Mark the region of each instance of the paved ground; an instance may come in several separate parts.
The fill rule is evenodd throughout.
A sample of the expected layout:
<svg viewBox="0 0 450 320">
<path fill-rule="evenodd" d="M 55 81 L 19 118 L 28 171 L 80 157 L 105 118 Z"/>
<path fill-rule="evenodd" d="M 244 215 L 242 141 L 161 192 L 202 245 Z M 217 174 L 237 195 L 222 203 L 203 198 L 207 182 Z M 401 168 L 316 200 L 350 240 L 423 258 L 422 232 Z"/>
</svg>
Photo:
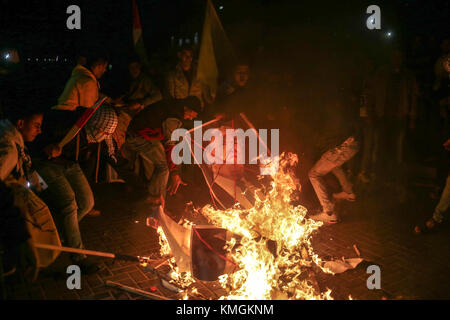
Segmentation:
<svg viewBox="0 0 450 320">
<path fill-rule="evenodd" d="M 410 187 L 407 200 L 403 205 L 398 204 L 398 195 L 387 189 L 379 190 L 367 190 L 361 194 L 357 203 L 339 206 L 343 223 L 321 228 L 313 238 L 313 248 L 323 258 L 357 257 L 353 245 L 357 247 L 362 257 L 368 260 L 355 269 L 339 275 L 330 275 L 318 274 L 317 279 L 321 289 L 331 288 L 335 299 L 346 299 L 350 296 L 355 299 L 450 299 L 450 255 L 449 226 L 445 227 L 438 233 L 420 236 L 414 235 L 412 231 L 415 223 L 423 220 L 432 209 L 436 201 L 429 198 L 427 189 Z M 86 217 L 80 224 L 86 248 L 93 250 L 156 257 L 159 249 L 158 239 L 155 231 L 145 226 L 146 207 L 138 202 L 139 194 L 131 193 L 122 185 L 101 185 L 96 188 L 97 206 L 104 213 L 99 217 Z M 66 275 L 63 268 L 69 264 L 67 256 L 63 254 L 49 271 L 41 273 L 37 282 L 33 284 L 17 284 L 8 286 L 8 299 L 144 299 L 133 294 L 106 287 L 104 281 L 110 280 L 172 298 L 179 298 L 161 286 L 158 279 L 133 262 L 101 260 L 102 270 L 96 274 L 82 277 L 82 289 L 69 291 L 66 287 Z M 366 286 L 366 267 L 371 264 L 379 265 L 381 269 L 381 290 L 368 290 Z M 215 285 L 199 282 L 198 287 L 201 294 L 212 299 L 218 298 L 222 291 Z M 189 198 L 195 199 L 199 197 L 199 189 L 190 186 L 175 200 L 181 203 Z"/>
</svg>

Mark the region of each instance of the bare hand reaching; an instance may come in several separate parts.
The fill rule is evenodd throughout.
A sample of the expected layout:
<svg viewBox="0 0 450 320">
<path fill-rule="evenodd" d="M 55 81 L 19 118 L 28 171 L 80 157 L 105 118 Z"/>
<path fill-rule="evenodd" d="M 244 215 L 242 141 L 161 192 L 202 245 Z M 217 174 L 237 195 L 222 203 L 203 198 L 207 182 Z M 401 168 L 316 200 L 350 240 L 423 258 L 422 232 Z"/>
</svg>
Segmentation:
<svg viewBox="0 0 450 320">
<path fill-rule="evenodd" d="M 177 174 L 175 174 L 171 176 L 170 181 L 171 179 L 168 189 L 170 195 L 175 195 L 180 185 L 184 185 L 184 186 L 188 185 L 186 183 L 182 181 L 181 177 Z"/>
<path fill-rule="evenodd" d="M 60 156 L 62 152 L 62 148 L 60 147 L 56 144 L 51 144 L 47 146 L 46 146 L 43 151 L 48 157 L 48 159 L 56 158 Z"/>
</svg>

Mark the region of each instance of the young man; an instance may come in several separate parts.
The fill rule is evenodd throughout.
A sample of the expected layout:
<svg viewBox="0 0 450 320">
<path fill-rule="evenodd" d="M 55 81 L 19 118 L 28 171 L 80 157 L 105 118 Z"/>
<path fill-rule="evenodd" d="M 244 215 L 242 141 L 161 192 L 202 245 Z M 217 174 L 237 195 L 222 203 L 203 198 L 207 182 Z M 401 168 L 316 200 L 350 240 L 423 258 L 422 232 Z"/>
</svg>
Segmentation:
<svg viewBox="0 0 450 320">
<path fill-rule="evenodd" d="M 168 181 L 170 176 L 171 181 L 169 189 L 170 194 L 175 194 L 179 186 L 183 184 L 178 171 L 178 167 L 172 163 L 171 155 L 171 151 L 175 144 L 171 139 L 172 132 L 183 126 L 183 120 L 192 120 L 196 118 L 201 109 L 200 102 L 196 97 L 189 97 L 181 100 L 173 100 L 169 103 L 163 101 L 152 107 L 141 112 L 131 122 L 127 134 L 127 138 L 122 150 L 123 154 L 134 166 L 135 172 L 141 176 L 147 183 L 149 195 L 147 199 L 153 205 L 161 205 L 164 201 Z"/>
<path fill-rule="evenodd" d="M 214 98 L 210 92 L 208 87 L 197 80 L 196 79 L 196 69 L 193 65 L 193 55 L 194 55 L 192 47 L 184 45 L 178 53 L 179 62 L 175 69 L 168 74 L 166 79 L 165 98 L 169 100 L 172 99 L 183 99 L 189 96 L 195 96 L 201 101 L 202 111 L 205 107 L 205 104 L 211 104 L 214 102 Z"/>
<path fill-rule="evenodd" d="M 3 185 L 1 219 L 6 223 L 15 221 L 12 226 L 13 230 L 7 230 L 5 225 L 1 225 L 2 237 L 6 236 L 7 241 L 7 256 L 13 251 L 13 260 L 17 260 L 14 247 L 19 248 L 19 255 L 25 254 L 30 257 L 34 267 L 45 267 L 51 264 L 58 256 L 58 252 L 43 250 L 36 250 L 32 245 L 30 234 L 35 241 L 55 245 L 60 245 L 59 237 L 51 215 L 46 205 L 32 190 L 41 191 L 42 189 L 36 172 L 32 170 L 30 157 L 25 144 L 34 141 L 41 132 L 41 127 L 43 119 L 43 112 L 22 106 L 9 113 L 8 118 L 0 121 L 0 179 Z M 14 212 L 18 213 L 20 217 L 14 216 Z M 12 199 L 7 195 L 10 191 Z"/>
<path fill-rule="evenodd" d="M 125 103 L 130 110 L 134 110 L 138 111 L 143 109 L 161 100 L 162 96 L 160 91 L 154 84 L 147 74 L 142 71 L 142 64 L 137 60 L 132 60 L 129 64 L 130 83 L 129 87 L 127 91 L 121 100 Z"/>
<path fill-rule="evenodd" d="M 54 213 L 55 219 L 61 224 L 67 246 L 82 249 L 83 245 L 78 223 L 87 215 L 95 216 L 100 214 L 98 210 L 94 209 L 94 196 L 88 181 L 78 162 L 77 154 L 80 159 L 84 149 L 88 151 L 88 138 L 83 130 L 62 151 L 58 144 L 72 126 L 85 110 L 93 106 L 99 98 L 98 81 L 106 71 L 108 63 L 106 58 L 100 55 L 87 56 L 87 68 L 77 64 L 59 100 L 59 104 L 50 110 L 45 126 L 44 134 L 37 140 L 33 147 L 34 162 L 37 170 L 49 186 L 45 199 Z M 73 262 L 83 268 L 85 273 L 98 271 L 97 265 L 89 261 L 85 255 L 75 254 L 72 257 Z M 87 163 L 87 159 L 83 159 Z"/>
<path fill-rule="evenodd" d="M 78 64 L 74 69 L 70 78 L 66 84 L 65 88 L 58 100 L 58 104 L 51 109 L 58 110 L 67 110 L 74 111 L 79 107 L 89 108 L 93 106 L 100 97 L 99 90 L 99 84 L 98 80 L 102 77 L 107 70 L 108 62 L 106 57 L 99 55 L 95 55 L 87 58 L 86 66 Z"/>
<path fill-rule="evenodd" d="M 125 141 L 127 128 L 132 118 L 142 110 L 147 107 L 161 100 L 162 99 L 162 95 L 160 91 L 146 74 L 142 70 L 142 64 L 137 60 L 133 60 L 129 63 L 130 85 L 126 93 L 119 98 L 113 101 L 118 106 L 124 106 L 119 108 L 118 109 L 119 118 L 118 126 L 114 134 L 114 139 L 120 149 Z"/>
<path fill-rule="evenodd" d="M 217 98 L 218 100 L 223 99 L 229 96 L 246 88 L 250 77 L 250 66 L 246 63 L 239 63 L 233 68 L 232 79 L 223 82 L 218 91 Z"/>
<path fill-rule="evenodd" d="M 319 137 L 317 144 L 322 154 L 320 158 L 309 171 L 309 178 L 322 207 L 322 212 L 316 215 L 311 216 L 312 219 L 329 223 L 338 223 L 338 217 L 335 211 L 335 200 L 340 199 L 350 201 L 355 201 L 356 197 L 353 192 L 352 185 L 341 166 L 352 158 L 359 151 L 359 138 L 355 131 L 354 119 L 350 115 L 350 110 L 344 109 L 347 107 L 340 103 L 334 105 L 330 105 L 327 109 L 321 120 L 324 129 L 319 132 Z M 327 188 L 323 179 L 330 171 L 334 174 L 338 180 L 343 190 L 339 193 L 333 194 L 334 199 L 330 199 Z"/>
</svg>

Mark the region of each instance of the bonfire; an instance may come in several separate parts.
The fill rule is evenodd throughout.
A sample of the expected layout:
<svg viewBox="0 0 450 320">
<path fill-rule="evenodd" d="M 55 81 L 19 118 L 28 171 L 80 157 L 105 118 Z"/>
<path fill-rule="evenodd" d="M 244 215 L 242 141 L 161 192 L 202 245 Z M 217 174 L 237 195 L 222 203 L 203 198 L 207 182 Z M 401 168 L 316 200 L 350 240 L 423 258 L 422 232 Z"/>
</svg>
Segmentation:
<svg viewBox="0 0 450 320">
<path fill-rule="evenodd" d="M 254 300 L 273 299 L 331 299 L 331 289 L 321 293 L 313 273 L 320 271 L 331 273 L 323 265 L 321 259 L 315 254 L 311 245 L 311 236 L 322 224 L 306 217 L 307 212 L 306 208 L 293 202 L 293 194 L 300 189 L 300 184 L 294 173 L 294 169 L 298 162 L 298 157 L 294 154 L 289 153 L 280 155 L 279 170 L 272 175 L 270 185 L 253 191 L 255 200 L 253 208 L 244 209 L 237 203 L 231 209 L 220 210 L 208 205 L 199 210 L 215 226 L 226 229 L 235 235 L 226 244 L 227 257 L 235 262 L 237 267 L 235 272 L 221 275 L 218 280 L 227 293 L 219 299 Z M 196 280 L 190 274 L 181 274 L 175 265 L 175 259 L 172 259 L 170 265 L 172 269 L 171 274 L 174 283 L 185 288 Z M 166 255 L 171 251 L 161 228 L 157 231 L 160 236 L 161 254 Z"/>
</svg>

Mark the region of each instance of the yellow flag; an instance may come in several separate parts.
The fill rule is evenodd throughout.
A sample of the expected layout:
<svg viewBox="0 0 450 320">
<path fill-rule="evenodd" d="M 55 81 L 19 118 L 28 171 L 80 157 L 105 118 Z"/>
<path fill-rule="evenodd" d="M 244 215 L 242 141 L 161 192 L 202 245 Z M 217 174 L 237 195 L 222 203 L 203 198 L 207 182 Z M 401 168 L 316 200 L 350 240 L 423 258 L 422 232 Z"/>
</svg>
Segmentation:
<svg viewBox="0 0 450 320">
<path fill-rule="evenodd" d="M 220 68 L 231 67 L 231 64 L 236 62 L 235 54 L 211 0 L 207 0 L 205 17 L 201 41 L 200 48 L 197 72 L 197 80 L 208 86 L 213 93 L 216 92 L 218 84 L 217 84 Z"/>
</svg>

